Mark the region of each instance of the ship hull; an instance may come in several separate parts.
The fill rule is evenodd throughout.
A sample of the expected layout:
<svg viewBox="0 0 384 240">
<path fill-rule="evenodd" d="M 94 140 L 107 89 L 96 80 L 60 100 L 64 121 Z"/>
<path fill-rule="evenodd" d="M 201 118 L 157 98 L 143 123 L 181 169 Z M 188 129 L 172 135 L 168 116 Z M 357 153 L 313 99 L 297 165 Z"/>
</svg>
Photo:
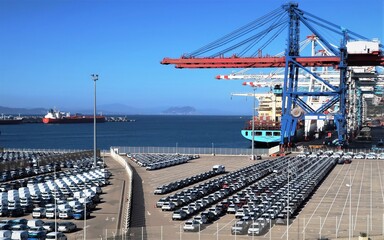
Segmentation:
<svg viewBox="0 0 384 240">
<path fill-rule="evenodd" d="M 22 119 L 0 119 L 0 125 L 7 125 L 16 124 L 20 124 L 22 123 Z"/>
<path fill-rule="evenodd" d="M 93 116 L 85 116 L 81 117 L 72 117 L 54 118 L 43 118 L 43 123 L 48 124 L 62 124 L 81 123 L 93 123 L 94 121 L 94 120 Z M 105 117 L 99 116 L 96 117 L 96 121 L 97 123 L 101 123 L 105 122 Z"/>
<path fill-rule="evenodd" d="M 265 129 L 255 128 L 254 141 L 255 146 L 269 146 L 267 147 L 275 146 L 279 144 L 281 140 L 281 129 Z M 295 135 L 291 137 L 294 139 L 294 142 L 303 141 L 305 140 L 304 130 L 303 126 L 299 126 L 296 130 Z M 252 141 L 252 130 L 248 129 L 242 129 L 241 132 L 242 136 L 250 141 Z M 312 136 L 314 133 L 316 129 L 316 124 L 311 122 L 309 135 Z M 328 125 L 326 125 L 326 128 L 328 128 Z"/>
<path fill-rule="evenodd" d="M 257 147 L 272 147 L 278 145 L 280 141 L 280 130 L 255 130 L 254 142 L 254 146 Z M 252 141 L 252 130 L 242 130 L 241 133 L 243 137 L 250 141 Z"/>
</svg>

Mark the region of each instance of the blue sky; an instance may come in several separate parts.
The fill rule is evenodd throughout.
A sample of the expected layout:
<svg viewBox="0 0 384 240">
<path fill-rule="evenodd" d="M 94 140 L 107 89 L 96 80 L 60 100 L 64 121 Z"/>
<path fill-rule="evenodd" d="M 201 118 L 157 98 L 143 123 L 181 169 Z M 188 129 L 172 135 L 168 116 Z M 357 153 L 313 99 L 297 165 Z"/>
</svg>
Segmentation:
<svg viewBox="0 0 384 240">
<path fill-rule="evenodd" d="M 282 0 L 183 0 L 57 0 L 53 1 L 31 0 L 18 1 L 10 0 L 0 0 L 0 106 L 33 108 L 37 107 L 67 109 L 93 109 L 93 83 L 89 74 L 98 73 L 97 92 L 98 105 L 121 104 L 138 108 L 166 108 L 172 106 L 193 106 L 198 109 L 215 109 L 223 112 L 239 114 L 252 114 L 252 100 L 241 97 L 231 97 L 231 92 L 250 92 L 249 88 L 242 86 L 240 81 L 218 81 L 213 78 L 219 74 L 227 74 L 241 69 L 176 69 L 172 66 L 161 65 L 160 61 L 165 57 L 177 58 L 186 53 L 191 52 L 268 13 L 287 2 Z M 383 23 L 384 5 L 382 0 L 326 0 L 320 1 L 302 0 L 298 2 L 301 9 L 334 23 L 343 26 L 369 38 L 378 38 L 383 41 Z M 275 42 L 275 54 L 284 50 L 285 41 Z"/>
</svg>

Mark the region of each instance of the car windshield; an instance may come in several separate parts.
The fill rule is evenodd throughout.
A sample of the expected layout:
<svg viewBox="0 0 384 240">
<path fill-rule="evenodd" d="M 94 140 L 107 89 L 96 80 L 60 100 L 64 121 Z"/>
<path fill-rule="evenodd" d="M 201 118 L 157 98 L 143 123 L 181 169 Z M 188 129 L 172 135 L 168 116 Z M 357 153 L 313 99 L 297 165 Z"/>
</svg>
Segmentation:
<svg viewBox="0 0 384 240">
<path fill-rule="evenodd" d="M 41 236 L 41 232 L 33 231 L 32 232 L 28 232 L 28 237 L 39 237 L 40 234 Z"/>
</svg>

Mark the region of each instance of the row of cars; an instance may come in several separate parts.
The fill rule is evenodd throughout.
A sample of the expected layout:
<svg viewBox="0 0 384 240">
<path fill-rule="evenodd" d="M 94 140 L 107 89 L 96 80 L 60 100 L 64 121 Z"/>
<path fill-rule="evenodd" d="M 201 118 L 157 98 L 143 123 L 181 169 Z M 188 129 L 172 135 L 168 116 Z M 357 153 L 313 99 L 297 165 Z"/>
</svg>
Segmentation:
<svg viewBox="0 0 384 240">
<path fill-rule="evenodd" d="M 199 155 L 194 155 L 174 154 L 127 154 L 127 157 L 137 164 L 138 165 L 147 169 L 145 170 L 155 170 L 168 167 L 185 163 L 189 162 L 191 160 L 199 158 Z"/>
<path fill-rule="evenodd" d="M 268 230 L 270 225 L 282 223 L 286 223 L 287 216 L 292 216 L 303 202 L 307 199 L 325 176 L 336 164 L 335 159 L 327 158 L 329 159 L 314 157 L 290 157 L 286 156 L 275 159 L 261 162 L 200 184 L 193 188 L 189 188 L 163 198 L 158 201 L 157 206 L 166 211 L 173 211 L 172 220 L 186 220 L 183 227 L 184 231 L 199 231 L 207 224 L 209 224 L 219 219 L 223 214 L 234 214 L 236 220 L 231 229 L 231 234 L 241 234 L 258 235 Z M 192 191 L 202 191 L 195 188 L 204 186 L 211 191 L 203 193 L 189 201 L 184 201 L 185 198 L 190 199 L 190 195 L 187 195 Z M 211 187 L 212 182 L 214 186 L 220 186 L 217 188 Z M 171 209 L 168 205 L 172 205 Z"/>
<path fill-rule="evenodd" d="M 233 173 L 238 176 L 231 181 L 227 183 L 222 185 L 222 189 L 217 192 L 221 192 L 224 190 L 229 190 L 219 198 L 217 202 L 213 202 L 214 205 L 210 205 L 202 212 L 198 214 L 193 216 L 185 222 L 183 227 L 184 231 L 200 231 L 205 224 L 209 224 L 217 220 L 222 216 L 230 212 L 234 213 L 237 209 L 241 207 L 247 203 L 247 199 L 243 196 L 240 197 L 236 194 L 241 191 L 248 186 L 249 186 L 271 174 L 277 169 L 283 165 L 283 161 L 279 160 L 277 161 L 265 161 L 261 163 L 250 166 L 239 170 Z"/>
<path fill-rule="evenodd" d="M 19 160 L 29 160 L 30 162 L 34 162 L 38 159 L 42 157 L 53 155 L 58 153 L 54 152 L 50 152 L 30 151 L 3 151 L 5 152 L 0 152 L 0 162 L 14 161 Z"/>
<path fill-rule="evenodd" d="M 157 203 L 157 207 L 161 208 L 164 211 L 173 211 L 172 219 L 177 220 L 184 220 L 191 217 L 194 217 L 186 222 L 184 230 L 188 231 L 192 230 L 188 228 L 190 221 L 194 222 L 199 221 L 203 223 L 214 221 L 222 215 L 225 211 L 224 207 L 217 204 L 221 201 L 237 191 L 267 175 L 277 166 L 278 162 L 266 161 L 259 164 L 255 164 L 207 181 L 190 188 L 185 189 L 176 193 L 160 199 Z"/>
<path fill-rule="evenodd" d="M 361 152 L 351 155 L 355 159 L 377 159 L 384 160 L 384 152 L 380 153 L 373 152 L 363 153 L 365 152 Z"/>
<path fill-rule="evenodd" d="M 188 186 L 215 176 L 225 173 L 225 166 L 221 165 L 213 165 L 212 170 L 208 171 L 189 177 L 175 181 L 159 186 L 154 190 L 154 194 L 166 194 L 170 192 L 175 191 Z"/>
<path fill-rule="evenodd" d="M 268 181 L 270 191 L 259 194 L 260 186 L 248 188 L 245 194 L 250 197 L 246 204 L 235 212 L 235 218 L 239 219 L 231 228 L 231 234 L 246 234 L 253 236 L 264 234 L 275 224 L 286 224 L 297 212 L 306 200 L 313 192 L 327 174 L 335 166 L 336 162 L 334 159 L 306 158 L 295 157 L 290 159 L 290 166 L 285 171 L 276 173 L 276 176 L 270 175 Z"/>
<path fill-rule="evenodd" d="M 0 239 L 51 239 L 66 240 L 67 238 L 64 233 L 68 233 L 73 232 L 77 230 L 77 225 L 72 222 L 58 222 L 37 220 L 36 219 L 28 220 L 24 218 L 20 218 L 16 219 L 0 219 Z"/>
<path fill-rule="evenodd" d="M 45 217 L 52 218 L 56 217 L 64 219 L 84 219 L 89 213 L 89 211 L 93 210 L 100 201 L 99 195 L 102 191 L 101 187 L 105 186 L 110 176 L 109 172 L 102 169 L 92 169 L 87 171 L 81 170 L 74 170 L 60 173 L 54 180 L 50 179 L 46 181 L 38 183 L 31 183 L 26 187 L 19 188 L 18 190 L 9 190 L 8 193 L 0 193 L 0 210 L 2 216 L 6 216 L 8 212 L 16 208 L 20 208 L 25 205 L 32 206 L 32 217 Z M 33 208 L 36 204 L 40 207 Z M 88 213 L 84 212 L 87 207 Z M 12 217 L 12 212 L 9 213 Z"/>
<path fill-rule="evenodd" d="M 330 150 L 326 151 L 324 151 L 318 150 L 320 151 L 313 152 L 307 151 L 299 154 L 298 156 L 301 157 L 329 157 L 341 159 L 345 160 L 360 159 L 379 159 L 384 160 L 384 152 L 372 152 L 374 151 L 368 152 L 362 152 L 342 151 L 343 150 L 335 151 Z"/>
<path fill-rule="evenodd" d="M 14 224 L 14 220 L 8 219 L 3 219 L 0 234 L 0 238 L 9 239 L 67 239 L 63 233 L 76 231 L 77 227 L 75 223 L 69 221 L 69 219 L 80 220 L 88 218 L 101 199 L 102 187 L 109 184 L 110 172 L 103 168 L 97 167 L 93 168 L 93 158 L 85 157 L 81 154 L 79 159 L 73 158 L 66 158 L 62 161 L 55 161 L 47 165 L 53 167 L 52 171 L 41 173 L 38 175 L 16 180 L 13 180 L 14 184 L 7 182 L 3 183 L 4 191 L 0 193 L 0 216 L 5 217 L 21 217 L 26 216 L 31 213 L 33 219 L 38 223 L 43 223 L 38 226 L 31 227 L 21 218 L 19 224 Z M 99 157 L 96 165 L 105 166 Z M 55 219 L 55 221 L 50 220 L 46 221 L 44 219 Z M 19 169 L 14 169 L 11 171 L 19 171 Z M 61 167 L 67 168 L 64 171 Z"/>
<path fill-rule="evenodd" d="M 15 169 L 2 171 L 1 175 L 0 176 L 0 182 L 3 182 L 0 186 L 0 191 L 4 191 L 4 186 L 8 185 L 12 188 L 17 188 L 18 185 L 23 185 L 25 181 L 23 180 L 26 178 L 39 175 L 48 173 L 53 172 L 55 171 L 54 166 L 58 172 L 59 168 L 52 163 L 50 164 L 38 166 L 28 166 L 24 168 Z"/>
<path fill-rule="evenodd" d="M 93 161 L 88 152 L 79 153 L 79 158 L 67 157 L 65 153 L 49 152 L 25 152 L 21 151 L 11 152 L 6 151 L 4 152 L 0 152 L 0 169 L 2 170 L 0 173 L 0 183 L 5 183 L 5 182 L 13 188 L 18 188 L 18 185 L 23 185 L 25 178 L 36 176 L 56 171 L 60 171 L 60 168 L 88 168 L 93 165 Z M 103 162 L 99 157 L 96 165 L 103 168 Z M 4 184 L 0 184 L 0 192 L 4 189 Z"/>
</svg>

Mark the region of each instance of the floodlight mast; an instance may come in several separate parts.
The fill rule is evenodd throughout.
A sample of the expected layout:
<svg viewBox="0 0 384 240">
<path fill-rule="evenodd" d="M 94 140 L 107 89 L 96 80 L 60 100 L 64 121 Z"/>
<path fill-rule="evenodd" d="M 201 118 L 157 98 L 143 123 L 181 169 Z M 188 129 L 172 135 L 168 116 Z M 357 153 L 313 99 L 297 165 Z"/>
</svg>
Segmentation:
<svg viewBox="0 0 384 240">
<path fill-rule="evenodd" d="M 91 75 L 93 82 L 94 80 L 94 112 L 93 116 L 94 120 L 94 153 L 93 155 L 94 159 L 94 166 L 92 167 L 96 168 L 97 160 L 97 154 L 96 150 L 97 146 L 96 135 L 96 82 L 98 79 L 98 74 L 93 74 Z"/>
</svg>

